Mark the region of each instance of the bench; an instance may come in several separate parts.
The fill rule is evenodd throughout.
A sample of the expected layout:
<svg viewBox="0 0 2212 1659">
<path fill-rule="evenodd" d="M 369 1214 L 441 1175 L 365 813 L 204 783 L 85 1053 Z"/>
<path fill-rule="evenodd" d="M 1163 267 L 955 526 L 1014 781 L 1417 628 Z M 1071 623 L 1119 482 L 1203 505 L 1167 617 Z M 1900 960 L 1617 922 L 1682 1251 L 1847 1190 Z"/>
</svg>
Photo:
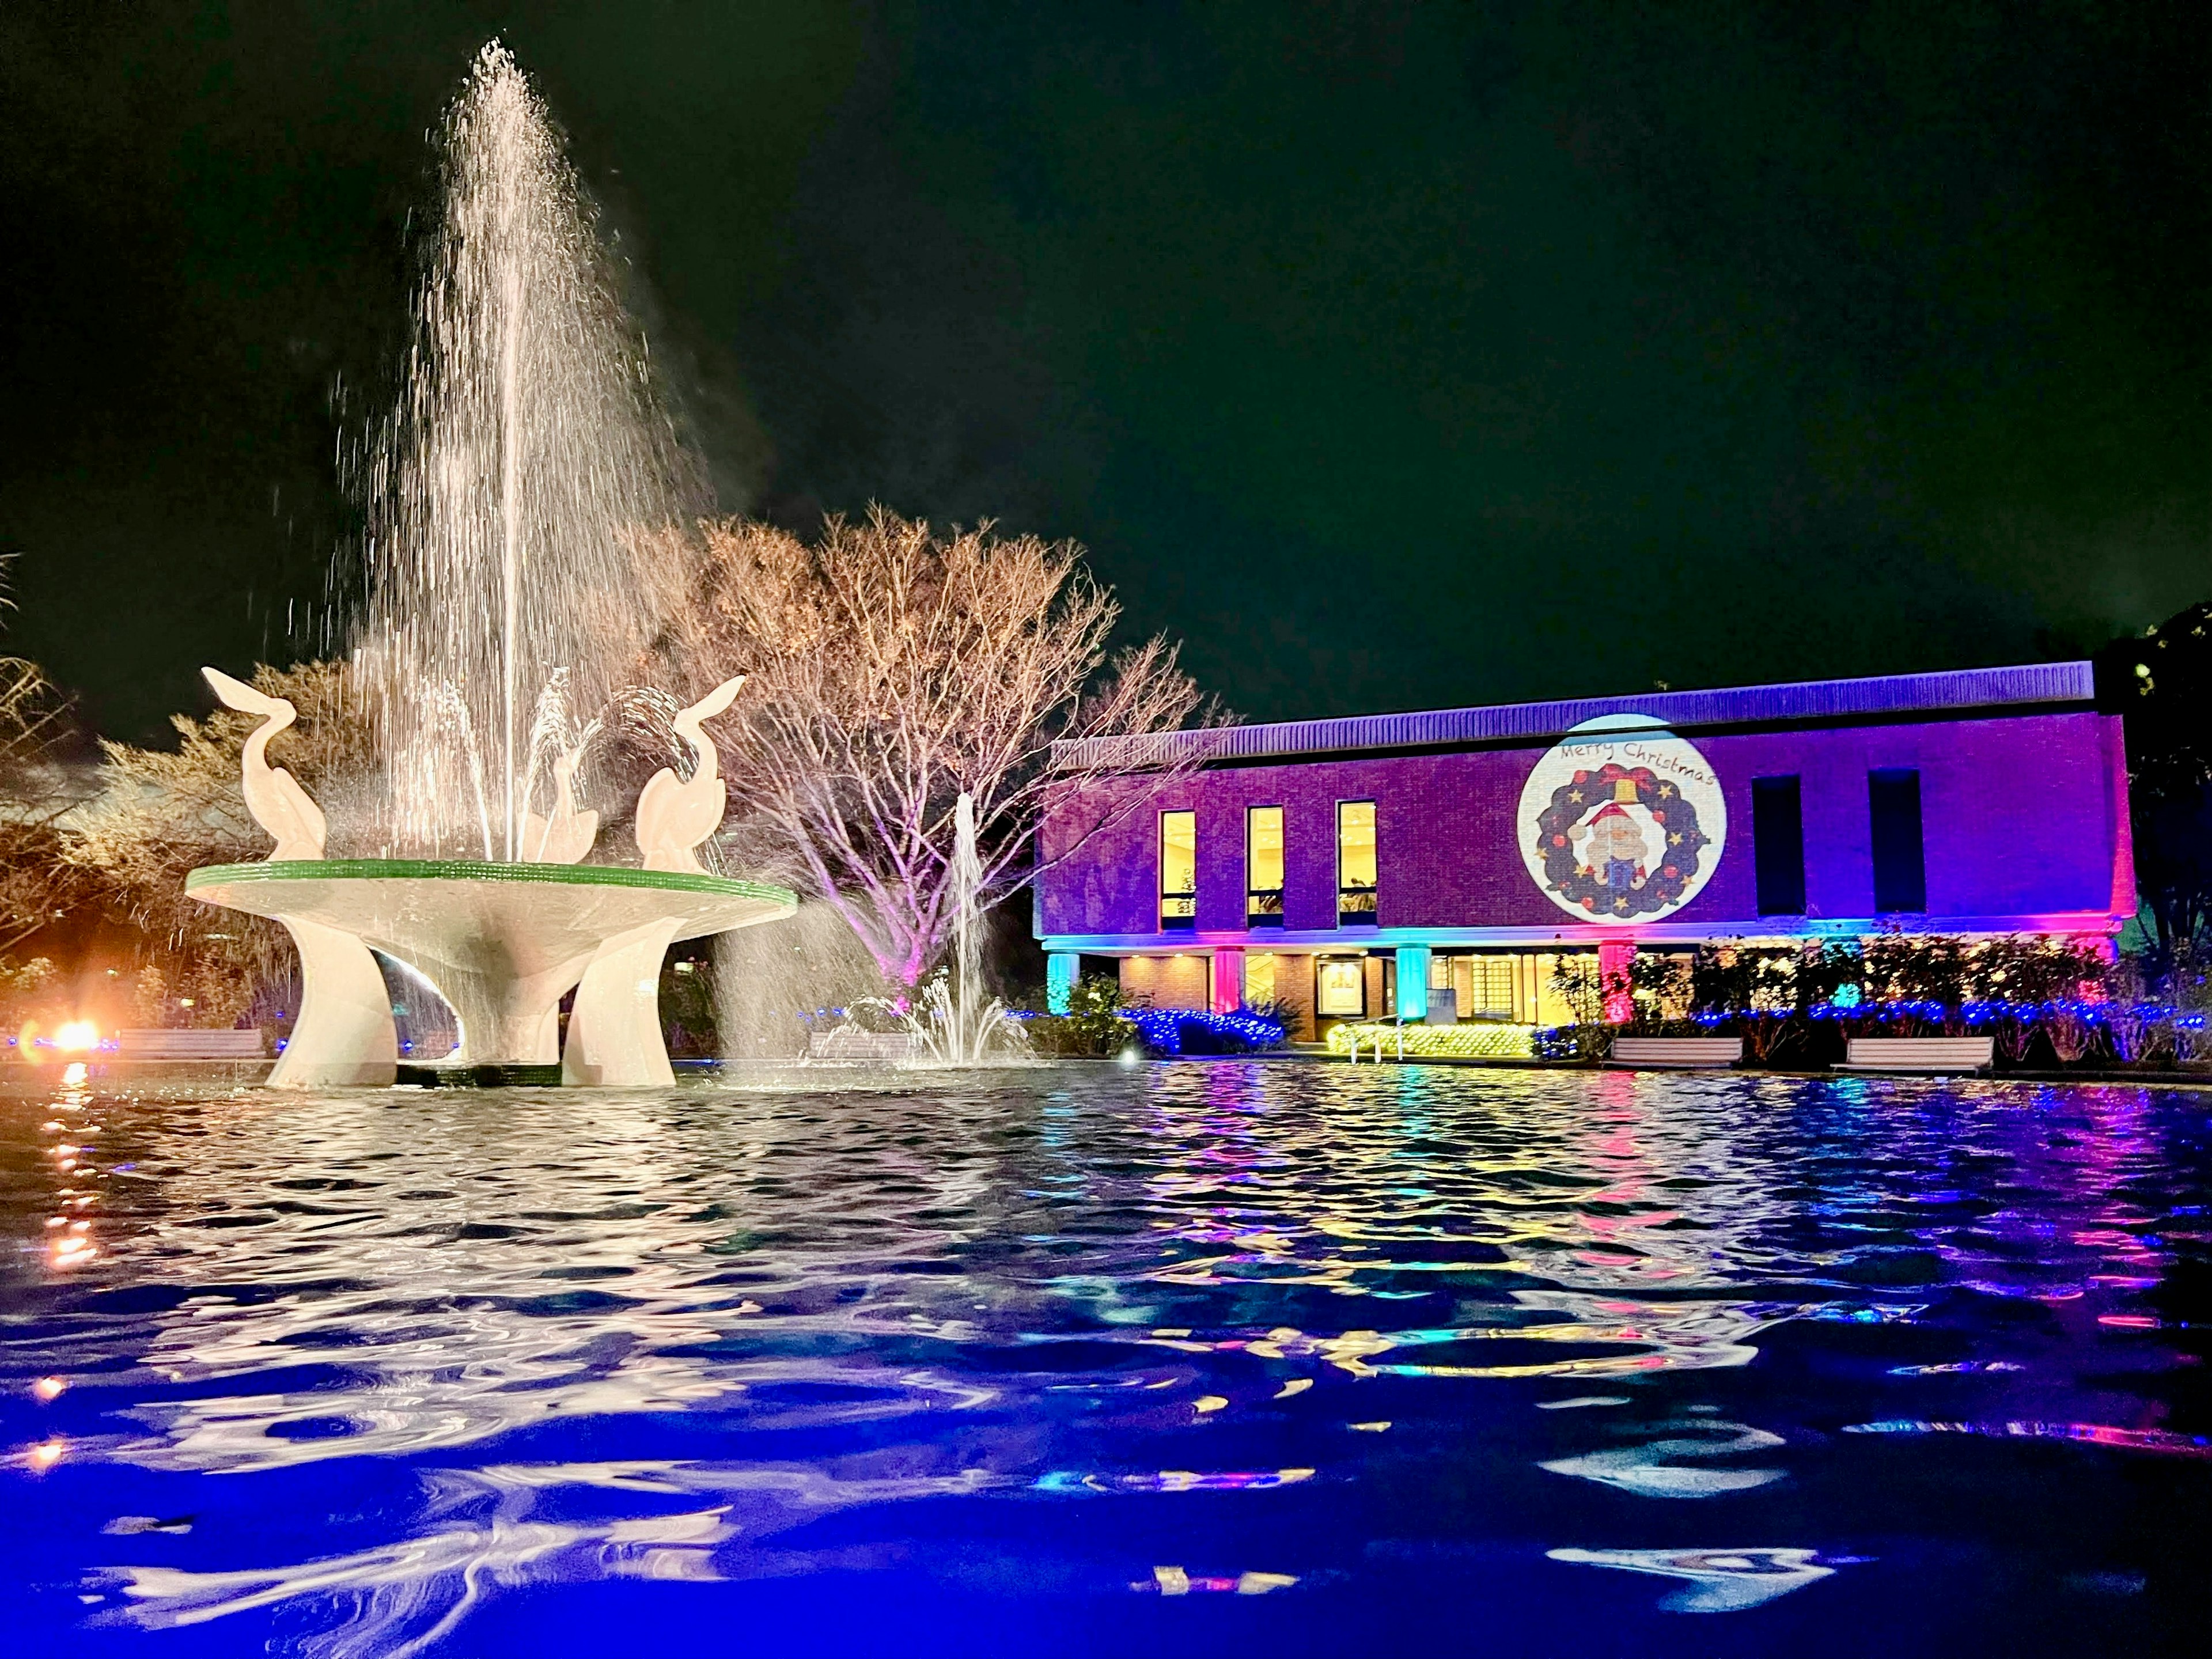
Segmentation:
<svg viewBox="0 0 2212 1659">
<path fill-rule="evenodd" d="M 1643 1037 L 1615 1036 L 1611 1043 L 1609 1064 L 1634 1068 L 1677 1068 L 1728 1067 L 1737 1064 L 1742 1057 L 1743 1043 L 1741 1037 Z"/>
<path fill-rule="evenodd" d="M 808 1060 L 860 1063 L 890 1064 L 909 1060 L 915 1054 L 916 1039 L 911 1033 L 874 1032 L 845 1025 L 828 1031 L 814 1031 L 809 1033 L 807 1055 Z"/>
<path fill-rule="evenodd" d="M 1994 1038 L 1988 1036 L 1968 1037 L 1853 1038 L 1847 1041 L 1847 1058 L 1840 1070 L 1945 1073 L 1973 1072 L 1990 1068 L 1994 1057 Z"/>
<path fill-rule="evenodd" d="M 118 1057 L 133 1060 L 260 1060 L 267 1055 L 263 1033 L 258 1029 L 230 1030 L 149 1028 L 125 1029 L 116 1032 Z"/>
</svg>

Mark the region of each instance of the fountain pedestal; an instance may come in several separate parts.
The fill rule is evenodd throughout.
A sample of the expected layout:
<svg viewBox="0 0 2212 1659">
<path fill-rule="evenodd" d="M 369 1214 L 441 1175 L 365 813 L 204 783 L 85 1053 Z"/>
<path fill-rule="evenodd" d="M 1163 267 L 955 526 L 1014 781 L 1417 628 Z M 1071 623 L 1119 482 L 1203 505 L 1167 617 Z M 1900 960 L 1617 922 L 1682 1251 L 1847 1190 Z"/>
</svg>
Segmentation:
<svg viewBox="0 0 2212 1659">
<path fill-rule="evenodd" d="M 186 892 L 202 902 L 280 921 L 291 932 L 303 958 L 303 997 L 292 1036 L 269 1082 L 277 1087 L 389 1085 L 399 1060 L 388 997 L 372 947 L 419 971 L 453 1005 L 461 1024 L 462 1044 L 443 1064 L 457 1066 L 562 1064 L 564 1082 L 642 1087 L 673 1081 L 657 1013 L 659 965 L 669 944 L 786 917 L 796 908 L 795 896 L 781 888 L 701 874 L 595 866 L 345 860 L 205 866 L 187 877 Z M 558 1004 L 576 988 L 565 1054 L 559 1051 Z"/>
</svg>

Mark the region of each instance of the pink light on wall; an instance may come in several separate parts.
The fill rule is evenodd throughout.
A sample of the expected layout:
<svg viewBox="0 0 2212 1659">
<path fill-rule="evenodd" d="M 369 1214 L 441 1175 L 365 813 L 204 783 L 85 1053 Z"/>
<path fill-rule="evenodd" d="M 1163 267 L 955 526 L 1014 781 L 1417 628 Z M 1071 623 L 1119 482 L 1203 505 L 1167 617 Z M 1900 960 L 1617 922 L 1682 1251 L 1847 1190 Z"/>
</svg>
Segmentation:
<svg viewBox="0 0 2212 1659">
<path fill-rule="evenodd" d="M 1634 1004 L 1630 975 L 1636 948 L 1632 940 L 1601 943 L 1597 951 L 1604 1021 L 1609 1024 L 1626 1024 L 1634 1018 Z"/>
<path fill-rule="evenodd" d="M 1235 1012 L 1242 1004 L 1243 992 L 1243 950 L 1236 948 L 1218 948 L 1212 955 L 1212 1012 L 1222 1013 Z"/>
</svg>

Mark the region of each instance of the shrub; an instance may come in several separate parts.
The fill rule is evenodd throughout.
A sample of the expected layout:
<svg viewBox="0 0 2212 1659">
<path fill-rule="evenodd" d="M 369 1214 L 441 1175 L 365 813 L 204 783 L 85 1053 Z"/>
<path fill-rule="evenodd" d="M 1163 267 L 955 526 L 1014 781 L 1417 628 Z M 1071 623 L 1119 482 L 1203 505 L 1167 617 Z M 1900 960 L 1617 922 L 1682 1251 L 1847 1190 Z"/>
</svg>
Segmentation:
<svg viewBox="0 0 2212 1659">
<path fill-rule="evenodd" d="M 1608 1057 L 1614 1032 L 1612 1027 L 1601 1023 L 1590 1022 L 1535 1030 L 1530 1042 L 1534 1058 L 1550 1060 L 1600 1062 Z"/>
<path fill-rule="evenodd" d="M 1236 1054 L 1256 1051 L 1281 1045 L 1285 1035 L 1282 1025 L 1273 1019 L 1243 1010 L 1231 1012 L 1215 1012 L 1200 1010 L 1137 1008 L 1125 1011 L 1121 1018 L 1138 1027 L 1148 1048 L 1159 1054 Z"/>
<path fill-rule="evenodd" d="M 1034 1013 L 1024 1022 L 1036 1051 L 1063 1057 L 1099 1057 L 1120 1053 L 1137 1034 L 1130 1018 L 1118 979 L 1109 975 L 1083 975 L 1070 989 L 1067 1012 Z"/>
</svg>

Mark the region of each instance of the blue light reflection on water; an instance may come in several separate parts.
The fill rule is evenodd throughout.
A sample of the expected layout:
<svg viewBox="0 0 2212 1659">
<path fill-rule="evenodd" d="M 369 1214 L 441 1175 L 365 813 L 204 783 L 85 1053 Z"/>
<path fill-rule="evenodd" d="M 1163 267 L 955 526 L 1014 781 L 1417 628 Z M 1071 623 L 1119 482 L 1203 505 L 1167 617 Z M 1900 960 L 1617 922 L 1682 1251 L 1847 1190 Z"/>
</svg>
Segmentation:
<svg viewBox="0 0 2212 1659">
<path fill-rule="evenodd" d="M 0 1652 L 357 1654 L 636 1651 L 845 1652 L 1398 1651 L 1418 1643 L 1511 1652 L 2142 1650 L 2209 1611 L 2189 1537 L 2206 1503 L 2207 1096 L 2127 1089 L 1217 1063 L 1067 1066 L 824 1090 L 820 1073 L 644 1094 L 362 1092 L 305 1099 L 252 1091 L 17 1086 L 0 1097 L 0 1217 L 17 1248 L 0 1269 L 0 1532 L 21 1611 Z"/>
</svg>

